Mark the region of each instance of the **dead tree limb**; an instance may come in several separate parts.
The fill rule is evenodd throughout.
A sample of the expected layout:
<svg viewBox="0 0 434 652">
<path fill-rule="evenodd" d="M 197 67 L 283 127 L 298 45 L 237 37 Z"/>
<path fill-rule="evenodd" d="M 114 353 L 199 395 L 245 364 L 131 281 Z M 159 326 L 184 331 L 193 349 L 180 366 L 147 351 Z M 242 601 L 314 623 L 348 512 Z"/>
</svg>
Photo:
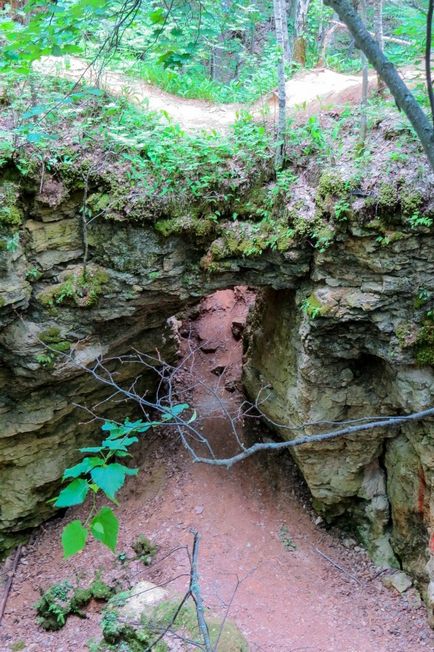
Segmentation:
<svg viewBox="0 0 434 652">
<path fill-rule="evenodd" d="M 17 547 L 13 562 L 12 567 L 8 574 L 8 577 L 4 591 L 4 594 L 0 606 L 0 627 L 4 615 L 8 599 L 13 582 L 14 577 L 16 572 L 21 555 L 22 550 L 22 546 L 21 544 Z"/>
<path fill-rule="evenodd" d="M 412 46 L 414 42 L 394 37 L 383 35 L 382 37 L 384 41 L 395 44 L 405 46 Z M 336 27 L 336 29 L 348 29 L 347 25 L 343 22 L 332 20 L 331 25 Z M 374 38 L 375 38 L 374 32 L 368 30 L 368 34 Z"/>
</svg>

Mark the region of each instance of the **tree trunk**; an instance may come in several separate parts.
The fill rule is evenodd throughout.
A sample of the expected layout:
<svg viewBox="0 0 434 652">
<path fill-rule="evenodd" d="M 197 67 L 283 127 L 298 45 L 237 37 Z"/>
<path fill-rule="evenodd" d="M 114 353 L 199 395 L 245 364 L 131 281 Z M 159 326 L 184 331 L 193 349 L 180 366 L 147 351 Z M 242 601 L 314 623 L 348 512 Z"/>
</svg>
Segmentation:
<svg viewBox="0 0 434 652">
<path fill-rule="evenodd" d="M 279 49 L 278 74 L 278 122 L 276 138 L 276 144 L 275 165 L 277 171 L 283 166 L 285 142 L 286 120 L 286 87 L 285 83 L 284 50 L 283 24 L 282 17 L 282 4 L 285 0 L 273 0 L 276 39 Z"/>
<path fill-rule="evenodd" d="M 293 0 L 292 8 L 294 31 L 294 47 L 293 49 L 294 53 L 293 57 L 295 61 L 303 66 L 306 64 L 306 52 L 307 48 L 306 44 L 305 33 L 307 14 L 309 8 L 310 0 Z"/>
<path fill-rule="evenodd" d="M 360 132 L 360 142 L 362 149 L 364 149 L 367 135 L 367 112 L 368 90 L 368 86 L 369 82 L 368 77 L 368 60 L 364 52 L 361 50 L 362 76 L 362 88 L 360 108 L 361 113 Z M 367 13 L 366 0 L 360 0 L 360 9 L 361 17 L 365 24 L 367 20 Z"/>
<path fill-rule="evenodd" d="M 374 27 L 375 37 L 379 46 L 382 51 L 384 50 L 384 42 L 383 19 L 383 0 L 374 0 Z M 377 90 L 379 95 L 383 95 L 385 90 L 385 84 L 381 78 L 377 73 Z"/>
<path fill-rule="evenodd" d="M 292 49 L 289 37 L 288 22 L 288 16 L 286 0 L 280 0 L 281 13 L 282 25 L 282 32 L 283 46 L 284 58 L 287 63 L 291 63 L 292 59 Z"/>
<path fill-rule="evenodd" d="M 434 130 L 430 121 L 413 95 L 401 78 L 393 64 L 387 59 L 377 43 L 371 36 L 349 0 L 324 0 L 326 4 L 335 10 L 341 21 L 345 23 L 355 40 L 357 47 L 364 52 L 371 64 L 388 87 L 400 109 L 405 113 L 415 130 L 426 153 L 433 171 L 434 171 Z"/>
</svg>

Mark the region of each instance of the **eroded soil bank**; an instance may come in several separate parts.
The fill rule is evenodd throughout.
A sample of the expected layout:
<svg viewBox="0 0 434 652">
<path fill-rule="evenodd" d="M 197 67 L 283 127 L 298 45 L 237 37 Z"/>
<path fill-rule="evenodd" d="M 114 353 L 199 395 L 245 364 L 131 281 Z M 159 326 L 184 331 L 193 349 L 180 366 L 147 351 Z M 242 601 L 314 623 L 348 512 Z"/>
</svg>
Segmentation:
<svg viewBox="0 0 434 652">
<path fill-rule="evenodd" d="M 148 569 L 137 561 L 121 567 L 112 554 L 91 542 L 84 552 L 66 563 L 61 557 L 60 534 L 62 526 L 85 510 L 74 510 L 40 528 L 24 551 L 16 575 L 0 633 L 0 650 L 7 652 L 22 641 L 27 652 L 67 652 L 87 649 L 87 640 L 99 638 L 100 605 L 90 604 L 85 621 L 72 616 L 61 631 L 48 634 L 36 626 L 32 605 L 38 597 L 38 590 L 62 579 L 89 582 L 100 567 L 108 580 L 120 579 L 127 587 L 143 579 L 166 585 L 173 594 L 184 591 L 187 581 L 188 565 L 184 549 L 165 556 L 180 545 L 191 543 L 191 528 L 196 528 L 202 535 L 200 559 L 201 583 L 206 604 L 221 618 L 232 599 L 230 617 L 239 626 L 254 652 L 416 652 L 433 649 L 434 637 L 426 622 L 426 613 L 412 589 L 401 595 L 383 587 L 380 574 L 362 550 L 336 533 L 325 531 L 310 508 L 308 495 L 288 454 L 262 454 L 228 470 L 192 464 L 190 457 L 168 433 L 160 433 L 139 452 L 141 469 L 137 480 L 132 480 L 124 491 L 118 512 L 122 525 L 119 549 L 128 552 L 133 541 L 142 532 L 160 546 L 156 560 Z M 190 359 L 184 387 L 190 388 L 191 401 L 202 418 L 203 430 L 219 451 L 227 451 L 230 434 L 227 421 L 221 418 L 222 405 L 233 415 L 243 399 L 239 385 L 243 344 L 233 323 L 244 322 L 253 294 L 225 289 L 207 298 L 189 321 L 180 327 L 180 349 Z M 248 420 L 245 437 L 258 437 L 258 426 Z"/>
</svg>

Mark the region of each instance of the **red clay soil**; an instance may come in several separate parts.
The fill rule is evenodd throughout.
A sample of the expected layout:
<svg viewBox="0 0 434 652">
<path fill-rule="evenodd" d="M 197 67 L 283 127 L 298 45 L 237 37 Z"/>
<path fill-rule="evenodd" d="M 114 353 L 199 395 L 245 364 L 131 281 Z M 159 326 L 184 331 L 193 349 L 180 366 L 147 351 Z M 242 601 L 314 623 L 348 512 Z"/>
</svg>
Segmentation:
<svg viewBox="0 0 434 652">
<path fill-rule="evenodd" d="M 345 548 L 338 535 L 321 528 L 309 504 L 307 493 L 288 454 L 262 454 L 228 470 L 192 463 L 189 454 L 165 434 L 156 436 L 146 447 L 139 477 L 125 488 L 118 513 L 122 524 L 119 550 L 130 551 L 131 542 L 142 532 L 160 546 L 156 561 L 149 569 L 135 561 L 122 569 L 111 553 L 92 543 L 72 560 L 63 561 L 60 546 L 61 527 L 85 510 L 71 510 L 64 519 L 57 519 L 40 529 L 30 545 L 26 545 L 12 588 L 0 634 L 0 651 L 5 652 L 22 640 L 28 652 L 75 652 L 87 649 L 86 641 L 97 638 L 100 606 L 92 603 L 84 621 L 72 616 L 61 631 L 49 634 L 36 626 L 33 605 L 40 589 L 63 579 L 90 581 L 99 567 L 108 579 L 117 578 L 128 586 L 146 578 L 179 594 L 187 586 L 189 566 L 184 548 L 165 558 L 172 549 L 192 543 L 191 527 L 202 535 L 200 558 L 201 585 L 206 604 L 221 617 L 232 599 L 229 618 L 236 622 L 254 652 L 416 652 L 434 649 L 434 635 L 427 625 L 424 607 L 418 607 L 413 590 L 402 596 L 383 587 L 379 572 L 357 546 Z M 232 414 L 243 398 L 235 386 L 241 370 L 241 340 L 233 337 L 232 322 L 244 322 L 253 294 L 242 290 L 217 292 L 202 303 L 194 321 L 181 326 L 180 346 L 184 354 L 201 346 L 191 359 L 197 383 L 191 393 L 192 404 L 206 417 L 202 423 L 205 434 L 225 452 L 230 430 L 221 417 L 221 401 Z"/>
</svg>

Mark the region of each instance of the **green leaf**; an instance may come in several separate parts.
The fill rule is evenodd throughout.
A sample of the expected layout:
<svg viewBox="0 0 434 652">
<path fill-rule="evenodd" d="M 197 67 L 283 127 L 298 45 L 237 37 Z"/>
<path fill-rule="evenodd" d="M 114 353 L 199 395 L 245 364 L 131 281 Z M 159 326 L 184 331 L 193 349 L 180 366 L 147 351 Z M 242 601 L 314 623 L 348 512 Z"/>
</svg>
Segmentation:
<svg viewBox="0 0 434 652">
<path fill-rule="evenodd" d="M 74 520 L 63 529 L 62 536 L 62 545 L 65 559 L 67 559 L 83 549 L 85 546 L 88 535 L 88 531 L 79 520 Z"/>
<path fill-rule="evenodd" d="M 61 491 L 54 505 L 55 507 L 62 508 L 68 507 L 80 504 L 84 501 L 89 490 L 89 484 L 83 479 L 75 479 Z"/>
<path fill-rule="evenodd" d="M 109 439 L 103 441 L 103 445 L 110 450 L 115 451 L 127 451 L 128 446 L 139 441 L 137 437 L 126 437 L 120 440 L 118 439 L 113 440 Z"/>
<path fill-rule="evenodd" d="M 103 507 L 94 518 L 91 523 L 90 528 L 93 535 L 97 540 L 101 542 L 114 552 L 116 548 L 119 529 L 119 522 L 113 511 L 108 507 Z"/>
<path fill-rule="evenodd" d="M 104 462 L 101 458 L 97 457 L 86 457 L 78 464 L 65 470 L 63 477 L 64 480 L 71 478 L 77 478 L 81 475 L 88 473 L 91 469 L 104 464 Z"/>
<path fill-rule="evenodd" d="M 150 13 L 149 16 L 150 19 L 153 24 L 159 24 L 164 23 L 165 19 L 165 15 L 164 10 L 160 7 Z"/>
<path fill-rule="evenodd" d="M 178 416 L 184 411 L 189 408 L 189 404 L 179 404 L 169 408 L 168 407 L 164 414 L 163 412 L 162 419 L 166 421 L 167 421 Z"/>
<path fill-rule="evenodd" d="M 83 453 L 98 453 L 102 451 L 103 449 L 102 445 L 98 447 L 88 447 L 79 449 L 80 452 Z"/>
<path fill-rule="evenodd" d="M 122 464 L 114 463 L 103 467 L 96 468 L 91 471 L 92 480 L 101 488 L 108 498 L 114 501 L 117 491 L 125 484 L 125 475 L 136 475 L 139 469 L 130 469 Z"/>
</svg>

